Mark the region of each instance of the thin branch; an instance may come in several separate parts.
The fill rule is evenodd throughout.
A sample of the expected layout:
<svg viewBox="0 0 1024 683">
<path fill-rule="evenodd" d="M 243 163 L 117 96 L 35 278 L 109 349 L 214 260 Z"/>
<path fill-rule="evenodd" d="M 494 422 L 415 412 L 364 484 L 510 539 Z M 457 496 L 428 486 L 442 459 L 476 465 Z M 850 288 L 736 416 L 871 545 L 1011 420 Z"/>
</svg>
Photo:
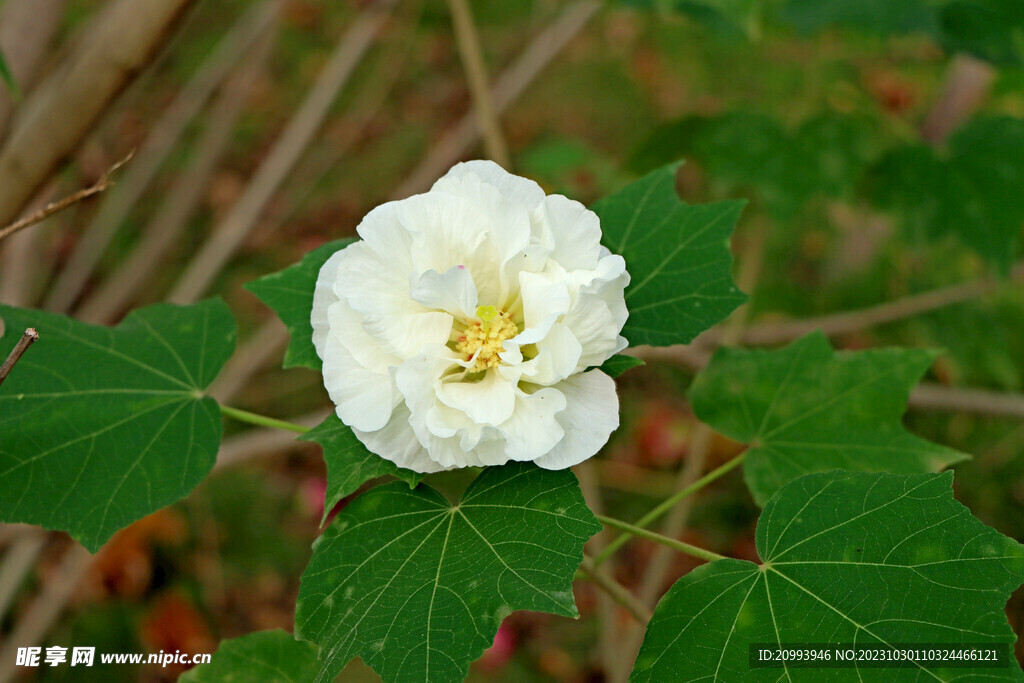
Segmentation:
<svg viewBox="0 0 1024 683">
<path fill-rule="evenodd" d="M 39 333 L 33 328 L 26 329 L 21 338 L 5 360 L 0 366 L 0 384 L 2 384 L 18 361 L 28 348 L 32 344 L 39 339 Z"/>
<path fill-rule="evenodd" d="M 332 104 L 370 47 L 374 39 L 389 17 L 394 0 L 381 0 L 368 7 L 343 36 L 306 98 L 255 174 L 242 196 L 200 250 L 173 287 L 168 299 L 172 303 L 186 304 L 195 301 L 206 291 L 222 268 L 253 228 L 268 202 L 292 169 L 321 126 Z"/>
<path fill-rule="evenodd" d="M 75 543 L 65 554 L 55 574 L 24 612 L 0 650 L 0 683 L 6 683 L 11 680 L 17 671 L 16 662 L 16 652 L 18 647 L 39 646 L 46 634 L 60 616 L 90 566 L 92 556 L 80 545 Z"/>
<path fill-rule="evenodd" d="M 37 211 L 16 221 L 0 230 L 0 241 L 21 230 L 39 223 L 53 215 L 79 202 L 105 191 L 114 184 L 110 176 L 131 160 L 135 152 L 133 149 L 128 155 L 107 169 L 96 183 L 89 187 L 78 191 L 57 201 L 51 202 Z"/>
<path fill-rule="evenodd" d="M 571 39 L 575 37 L 600 7 L 600 3 L 592 0 L 584 0 L 573 5 L 553 23 L 537 35 L 516 61 L 497 78 L 492 87 L 491 93 L 496 113 L 502 113 L 524 92 L 526 88 Z M 391 199 L 402 199 L 426 189 L 461 157 L 479 137 L 480 133 L 475 114 L 470 112 L 448 131 L 391 195 Z"/>
<path fill-rule="evenodd" d="M 17 537 L 8 550 L 0 567 L 0 622 L 2 622 L 13 599 L 23 582 L 25 577 L 34 565 L 47 542 L 49 534 L 41 529 L 33 529 L 29 533 L 24 533 Z"/>
<path fill-rule="evenodd" d="M 1024 419 L 1024 395 L 997 392 L 966 388 L 947 387 L 936 384 L 925 383 L 919 385 L 912 391 L 908 403 L 910 407 L 918 409 L 957 412 L 968 412 L 988 416 Z"/>
<path fill-rule="evenodd" d="M 451 12 L 455 37 L 472 99 L 478 127 L 481 132 L 487 156 L 504 168 L 509 169 L 511 164 L 507 145 L 493 101 L 488 83 L 487 71 L 479 35 L 467 0 L 447 0 Z"/>
<path fill-rule="evenodd" d="M 111 322 L 117 314 L 147 291 L 146 284 L 160 269 L 155 267 L 183 233 L 209 187 L 209 180 L 229 146 L 239 118 L 247 102 L 253 85 L 264 68 L 271 51 L 276 33 L 268 30 L 242 62 L 237 72 L 228 77 L 204 119 L 204 128 L 193 146 L 193 155 L 188 164 L 175 178 L 155 213 L 142 230 L 140 238 L 122 262 L 91 295 L 85 299 L 76 312 L 76 317 L 86 322 L 97 323 Z"/>
<path fill-rule="evenodd" d="M 982 104 L 997 74 L 996 70 L 989 64 L 966 54 L 958 54 L 951 60 L 942 93 L 929 112 L 921 129 L 921 137 L 932 145 L 940 144 L 963 122 L 969 118 Z"/>
<path fill-rule="evenodd" d="M 596 567 L 590 557 L 585 556 L 579 570 L 591 581 L 600 588 L 617 603 L 625 608 L 636 620 L 641 625 L 645 625 L 651 620 L 652 612 L 627 589 L 616 581 L 604 571 Z"/>
<path fill-rule="evenodd" d="M 155 177 L 167 158 L 220 83 L 228 76 L 248 50 L 267 30 L 277 16 L 282 0 L 264 0 L 263 4 L 256 4 L 240 18 L 198 68 L 150 130 L 140 149 L 138 163 L 134 164 L 119 187 L 107 196 L 78 241 L 64 269 L 51 288 L 44 305 L 47 309 L 62 312 L 70 309 L 121 225 Z"/>
</svg>

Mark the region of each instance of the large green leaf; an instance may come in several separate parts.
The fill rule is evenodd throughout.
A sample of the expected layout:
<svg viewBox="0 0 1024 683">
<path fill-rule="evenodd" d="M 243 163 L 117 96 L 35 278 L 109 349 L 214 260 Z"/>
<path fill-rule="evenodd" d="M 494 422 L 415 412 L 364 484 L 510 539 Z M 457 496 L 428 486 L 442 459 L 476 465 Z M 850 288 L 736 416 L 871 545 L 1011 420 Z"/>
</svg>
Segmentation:
<svg viewBox="0 0 1024 683">
<path fill-rule="evenodd" d="M 322 668 L 317 681 L 331 681 L 348 661 L 358 655 L 387 681 L 462 681 L 470 663 L 490 645 L 502 619 L 517 608 L 575 617 L 577 613 L 571 588 L 573 576 L 582 561 L 582 545 L 601 528 L 585 504 L 574 475 L 569 470 L 547 471 L 530 464 L 512 464 L 488 469 L 470 485 L 458 505 L 452 505 L 437 491 L 422 485 L 413 491 L 400 482 L 369 490 L 344 509 L 316 543 L 310 564 L 303 576 L 296 612 L 296 634 L 320 645 Z"/>
<path fill-rule="evenodd" d="M 622 333 L 632 344 L 668 345 L 686 343 L 727 316 L 747 298 L 737 289 L 730 275 L 731 258 L 728 241 L 743 205 L 737 200 L 694 206 L 681 202 L 674 188 L 677 163 L 657 170 L 597 203 L 593 208 L 600 218 L 605 246 L 624 257 L 632 279 L 624 294 L 630 314 Z"/>
<path fill-rule="evenodd" d="M 218 403 L 203 394 L 234 350 L 235 321 L 223 301 L 213 300 L 187 307 L 158 304 L 134 311 L 116 328 L 88 325 L 57 314 L 0 306 L 6 332 L 3 338 L 10 347 L 26 327 L 35 327 L 41 335 L 0 388 L 0 520 L 35 524 L 67 531 L 91 551 L 97 550 L 115 531 L 187 495 L 212 468 L 219 446 L 222 426 Z"/>
<path fill-rule="evenodd" d="M 343 239 L 327 243 L 306 254 L 301 261 L 281 271 L 266 275 L 243 286 L 255 295 L 275 312 L 288 328 L 290 339 L 282 367 L 305 367 L 320 371 L 322 365 L 312 341 L 312 329 L 310 320 L 315 284 L 321 268 L 330 256 L 352 243 L 354 239 Z"/>
<path fill-rule="evenodd" d="M 805 476 L 785 486 L 766 506 L 757 527 L 756 545 L 763 564 L 727 559 L 701 566 L 677 581 L 657 606 L 635 665 L 632 681 L 893 681 L 1022 679 L 1019 665 L 981 670 L 900 668 L 825 669 L 821 668 L 752 669 L 747 655 L 750 644 L 855 643 L 862 645 L 894 643 L 989 644 L 1011 659 L 1008 647 L 1016 639 L 1003 610 L 1010 593 L 1024 581 L 1024 547 L 979 522 L 951 494 L 952 474 L 901 475 L 836 471 Z"/>
<path fill-rule="evenodd" d="M 267 683 L 306 683 L 314 677 L 318 669 L 317 658 L 317 649 L 313 644 L 297 640 L 285 631 L 278 630 L 254 632 L 238 638 L 223 641 L 209 663 L 202 664 L 183 673 L 179 679 L 181 683 Z"/>
<path fill-rule="evenodd" d="M 950 138 L 948 151 L 941 154 L 928 147 L 919 145 L 897 148 L 886 155 L 872 171 L 870 178 L 872 199 L 881 207 L 898 213 L 913 232 L 932 237 L 954 235 L 1004 272 L 1008 271 L 1014 260 L 1024 217 L 1024 202 L 1019 201 L 1024 189 L 1024 120 L 1008 117 L 976 118 Z"/>
<path fill-rule="evenodd" d="M 910 391 L 934 360 L 935 353 L 926 350 L 885 349 L 835 353 L 822 333 L 813 333 L 778 351 L 721 348 L 691 386 L 689 394 L 696 416 L 724 435 L 750 445 L 744 464 L 745 479 L 755 499 L 761 505 L 787 482 L 807 473 L 838 469 L 908 473 L 933 472 L 969 457 L 962 453 L 927 441 L 907 432 L 900 422 Z"/>
<path fill-rule="evenodd" d="M 364 482 L 377 477 L 391 475 L 399 478 L 413 487 L 423 478 L 423 474 L 399 467 L 390 461 L 371 452 L 359 441 L 350 428 L 342 422 L 337 415 L 333 414 L 322 423 L 302 436 L 303 440 L 313 441 L 321 445 L 328 471 L 328 477 L 323 519 L 326 520 L 328 514 L 341 499 L 356 491 Z"/>
</svg>

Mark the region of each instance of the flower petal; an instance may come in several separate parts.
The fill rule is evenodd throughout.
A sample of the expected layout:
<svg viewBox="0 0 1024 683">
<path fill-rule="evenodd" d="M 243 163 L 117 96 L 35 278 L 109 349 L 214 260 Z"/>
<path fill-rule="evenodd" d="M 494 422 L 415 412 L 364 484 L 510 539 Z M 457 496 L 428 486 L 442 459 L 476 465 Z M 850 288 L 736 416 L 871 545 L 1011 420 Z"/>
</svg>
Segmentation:
<svg viewBox="0 0 1024 683">
<path fill-rule="evenodd" d="M 452 268 L 442 274 L 432 269 L 425 272 L 417 278 L 414 276 L 410 278 L 410 294 L 413 299 L 427 308 L 443 310 L 457 317 L 465 319 L 474 316 L 478 303 L 477 290 L 471 274 L 463 264 Z"/>
<path fill-rule="evenodd" d="M 478 424 L 495 426 L 507 420 L 512 414 L 516 406 L 516 398 L 513 385 L 508 382 L 497 372 L 487 371 L 479 382 L 452 382 L 442 383 L 437 392 L 438 399 L 449 407 L 462 412 L 472 421 Z"/>
<path fill-rule="evenodd" d="M 506 198 L 531 210 L 544 200 L 545 194 L 542 188 L 534 181 L 507 172 L 499 165 L 492 161 L 486 160 L 475 160 L 459 163 L 452 167 L 447 174 L 435 183 L 434 188 L 446 188 L 451 186 L 450 180 L 461 179 L 471 174 L 475 175 L 482 181 L 494 187 Z"/>
<path fill-rule="evenodd" d="M 335 404 L 337 414 L 345 424 L 362 431 L 374 431 L 383 427 L 388 421 L 400 398 L 395 391 L 391 372 L 379 373 L 370 370 L 358 363 L 341 342 L 338 336 L 332 332 L 327 338 L 323 367 L 324 383 L 331 399 Z"/>
<path fill-rule="evenodd" d="M 596 454 L 606 443 L 610 435 L 619 426 L 618 403 L 614 381 L 598 369 L 573 376 L 555 386 L 565 395 L 567 404 L 565 409 L 556 416 L 566 435 L 546 454 L 536 459 L 536 464 L 545 469 L 564 469 L 577 464 Z"/>
<path fill-rule="evenodd" d="M 318 356 L 323 359 L 327 339 L 330 329 L 328 317 L 328 308 L 340 298 L 334 291 L 338 268 L 343 256 L 345 248 L 334 253 L 324 264 L 319 272 L 315 286 L 311 314 L 311 324 L 313 329 L 312 340 Z"/>
<path fill-rule="evenodd" d="M 545 337 L 557 319 L 568 311 L 571 305 L 571 299 L 565 281 L 551 281 L 539 274 L 524 272 L 519 275 L 520 287 L 523 303 L 524 331 L 515 337 L 511 341 L 521 346 L 537 342 Z"/>
<path fill-rule="evenodd" d="M 362 443 L 372 452 L 404 468 L 423 473 L 430 473 L 450 469 L 454 466 L 445 467 L 430 457 L 427 450 L 417 440 L 410 423 L 410 413 L 407 406 L 401 404 L 395 408 L 390 420 L 382 429 L 371 431 L 363 431 L 353 427 L 353 432 Z"/>
<path fill-rule="evenodd" d="M 600 248 L 601 230 L 599 217 L 583 205 L 562 195 L 551 195 L 546 197 L 543 205 L 546 219 L 554 244 L 550 257 L 568 270 L 591 270 L 597 267 L 600 256 Z"/>
<path fill-rule="evenodd" d="M 505 452 L 509 459 L 517 461 L 533 460 L 549 452 L 566 434 L 555 416 L 565 409 L 567 404 L 565 396 L 558 389 L 547 387 L 530 394 L 519 391 L 516 398 L 516 406 L 512 416 L 499 427 L 507 440 Z"/>
</svg>

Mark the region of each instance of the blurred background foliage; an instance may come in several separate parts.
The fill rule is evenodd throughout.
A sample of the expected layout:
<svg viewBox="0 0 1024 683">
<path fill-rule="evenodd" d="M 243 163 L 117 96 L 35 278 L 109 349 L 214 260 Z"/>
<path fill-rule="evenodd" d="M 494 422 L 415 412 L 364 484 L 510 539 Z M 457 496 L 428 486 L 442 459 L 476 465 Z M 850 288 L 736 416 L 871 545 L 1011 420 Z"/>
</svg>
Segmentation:
<svg viewBox="0 0 1024 683">
<path fill-rule="evenodd" d="M 635 0 L 597 4 L 536 0 L 473 0 L 471 6 L 500 101 L 502 77 L 552 25 L 569 32 L 565 48 L 534 64 L 536 75 L 500 116 L 514 171 L 588 204 L 663 163 L 685 158 L 676 183 L 682 198 L 691 203 L 742 197 L 749 201 L 734 240 L 734 253 L 761 263 L 747 316 L 755 328 L 904 300 L 913 295 L 970 282 L 969 292 L 939 297 L 940 304 L 832 333 L 833 344 L 850 349 L 892 345 L 946 349 L 927 379 L 934 388 L 985 390 L 1005 399 L 996 411 L 947 403 L 939 411 L 920 402 L 905 418 L 912 431 L 976 456 L 957 468 L 957 494 L 986 524 L 1024 540 L 1024 398 L 1024 298 L 1019 261 L 1024 195 L 1024 5 L 1017 0 Z M 216 60 L 225 40 L 263 1 L 203 0 L 188 14 L 154 61 L 109 107 L 37 200 L 59 197 L 89 184 L 134 148 L 152 156 L 155 174 L 129 201 L 117 194 L 148 159 L 141 154 L 121 172 L 119 186 L 99 198 L 80 203 L 0 245 L 0 301 L 68 310 L 95 322 L 114 323 L 131 307 L 165 299 L 198 251 L 251 194 L 261 165 L 268 162 L 338 42 L 375 3 L 284 0 L 278 15 L 233 56 L 169 144 L 152 144 L 154 134 Z M 484 154 L 472 131 L 471 97 L 443 0 L 398 1 L 342 89 L 332 96 L 323 122 L 274 187 L 264 189 L 251 226 L 208 290 L 227 298 L 242 328 L 242 358 L 229 394 L 240 408 L 283 417 L 307 415 L 329 405 L 315 372 L 278 369 L 283 339 L 272 317 L 241 284 L 288 265 L 325 241 L 350 235 L 367 210 L 401 192 L 420 191 L 453 161 Z M 48 630 L 46 644 L 89 644 L 107 652 L 212 651 L 220 639 L 278 627 L 291 630 L 298 579 L 317 533 L 326 481 L 317 446 L 251 434 L 230 423 L 223 467 L 188 498 L 122 531 L 92 560 L 63 617 Z M 624 421 L 601 458 L 581 473 L 587 493 L 620 518 L 633 520 L 674 489 L 697 425 L 684 397 L 694 365 L 659 359 L 620 378 Z M 505 622 L 494 648 L 473 668 L 473 681 L 617 681 L 634 654 L 608 635 L 631 632 L 627 613 L 602 607 L 592 587 L 577 583 L 582 622 L 517 612 Z M 754 507 L 737 474 L 701 493 L 682 538 L 719 552 L 753 560 Z M 6 109 L 18 110 L 107 3 L 97 0 L 50 1 L 57 11 L 41 57 L 24 78 L 0 27 L 1 75 L 10 86 L 0 97 L 0 133 Z M 57 571 L 68 541 L 53 535 L 17 588 L 0 630 L 12 630 Z M 174 680 L 181 668 L 39 668 L 37 680 Z M 619 556 L 614 575 L 629 588 L 640 586 L 654 549 L 634 542 Z M 163 230 L 173 235 L 146 258 L 132 285 L 104 289 L 144 241 Z M 96 231 L 111 235 L 77 285 L 60 282 Z M 707 456 L 707 469 L 737 453 L 736 445 L 715 437 Z M 655 592 L 663 591 L 695 561 L 681 557 L 660 576 Z M 460 124 L 471 134 L 448 160 L 443 146 Z M 1017 597 L 1008 608 L 1015 631 L 1024 628 L 1024 601 Z M 357 661 L 341 680 L 375 680 Z M 415 170 L 439 158 L 440 171 L 415 181 Z M 441 477 L 438 486 L 460 488 L 466 477 Z M 557 23 L 576 10 L 579 26 Z"/>
</svg>

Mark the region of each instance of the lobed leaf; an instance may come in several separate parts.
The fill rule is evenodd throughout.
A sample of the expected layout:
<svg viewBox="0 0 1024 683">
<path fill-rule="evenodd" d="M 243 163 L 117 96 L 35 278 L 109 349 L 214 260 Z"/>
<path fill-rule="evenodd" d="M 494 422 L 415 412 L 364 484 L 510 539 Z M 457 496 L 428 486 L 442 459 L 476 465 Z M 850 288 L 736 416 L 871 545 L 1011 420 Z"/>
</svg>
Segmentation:
<svg viewBox="0 0 1024 683">
<path fill-rule="evenodd" d="M 632 345 L 648 344 L 658 346 L 686 343 L 727 316 L 747 298 L 736 288 L 730 273 L 731 262 L 728 241 L 743 206 L 743 202 L 729 201 L 697 206 L 688 205 L 680 200 L 674 189 L 677 163 L 656 170 L 591 207 L 600 217 L 605 247 L 624 257 L 632 279 L 624 294 L 630 314 L 622 333 Z"/>
<path fill-rule="evenodd" d="M 301 261 L 281 271 L 266 275 L 243 286 L 274 311 L 286 326 L 290 335 L 290 339 L 283 362 L 283 368 L 305 367 L 319 371 L 323 365 L 312 342 L 312 329 L 310 321 L 315 284 L 321 268 L 331 255 L 356 241 L 350 238 L 329 242 L 307 253 Z"/>
<path fill-rule="evenodd" d="M 765 507 L 756 531 L 756 545 L 762 564 L 730 559 L 705 564 L 680 579 L 660 601 L 651 620 L 631 678 L 634 682 L 653 681 L 935 681 L 1024 678 L 1010 648 L 1015 639 L 1003 609 L 1009 596 L 1024 580 L 1024 547 L 978 521 L 951 495 L 952 473 L 908 475 L 835 471 L 804 476 L 782 488 Z M 747 648 L 756 643 L 780 645 L 807 643 L 893 644 L 897 643 L 984 644 L 1000 650 L 1009 667 L 977 670 L 949 668 L 751 668 Z"/>
<path fill-rule="evenodd" d="M 280 629 L 250 633 L 241 637 L 222 641 L 209 663 L 199 665 L 183 673 L 179 679 L 183 683 L 265 683 L 269 681 L 276 683 L 306 683 L 317 674 L 317 649 L 313 644 L 295 639 L 292 635 Z"/>
<path fill-rule="evenodd" d="M 817 331 L 778 351 L 720 348 L 708 366 L 697 376 L 688 393 L 696 415 L 723 435 L 750 445 L 743 465 L 745 479 L 756 501 L 762 505 L 786 483 L 805 474 L 836 469 L 906 473 L 934 472 L 970 456 L 927 441 L 907 432 L 900 422 L 911 389 L 934 360 L 935 353 L 927 350 L 887 349 L 835 353 L 824 335 Z"/>
<path fill-rule="evenodd" d="M 212 469 L 220 443 L 222 426 L 218 403 L 203 394 L 234 350 L 235 324 L 225 303 L 213 300 L 186 307 L 159 304 L 132 311 L 117 328 L 90 325 L 53 313 L 0 306 L 6 333 L 2 339 L 14 342 L 26 327 L 36 327 L 41 338 L 24 355 L 0 389 L 0 520 L 29 523 L 67 531 L 91 551 L 95 551 L 119 529 L 187 495 Z"/>
<path fill-rule="evenodd" d="M 358 655 L 387 681 L 462 681 L 470 664 L 491 644 L 502 619 L 517 608 L 577 617 L 571 586 L 574 574 L 582 561 L 582 545 L 601 528 L 583 501 L 575 476 L 568 470 L 548 471 L 526 463 L 487 468 L 468 488 L 459 504 L 453 506 L 436 490 L 422 485 L 411 491 L 402 482 L 374 488 L 346 507 L 315 544 L 312 559 L 302 579 L 296 614 L 296 634 L 320 645 L 322 668 L 316 681 L 331 681 L 349 660 Z"/>
<path fill-rule="evenodd" d="M 396 466 L 393 462 L 369 451 L 353 433 L 351 429 L 340 420 L 336 414 L 332 414 L 325 421 L 302 436 L 301 440 L 311 441 L 321 445 L 328 472 L 328 478 L 323 517 L 323 522 L 339 501 L 355 492 L 363 483 L 374 478 L 389 475 L 397 477 L 413 488 L 422 480 L 424 474 Z"/>
</svg>

